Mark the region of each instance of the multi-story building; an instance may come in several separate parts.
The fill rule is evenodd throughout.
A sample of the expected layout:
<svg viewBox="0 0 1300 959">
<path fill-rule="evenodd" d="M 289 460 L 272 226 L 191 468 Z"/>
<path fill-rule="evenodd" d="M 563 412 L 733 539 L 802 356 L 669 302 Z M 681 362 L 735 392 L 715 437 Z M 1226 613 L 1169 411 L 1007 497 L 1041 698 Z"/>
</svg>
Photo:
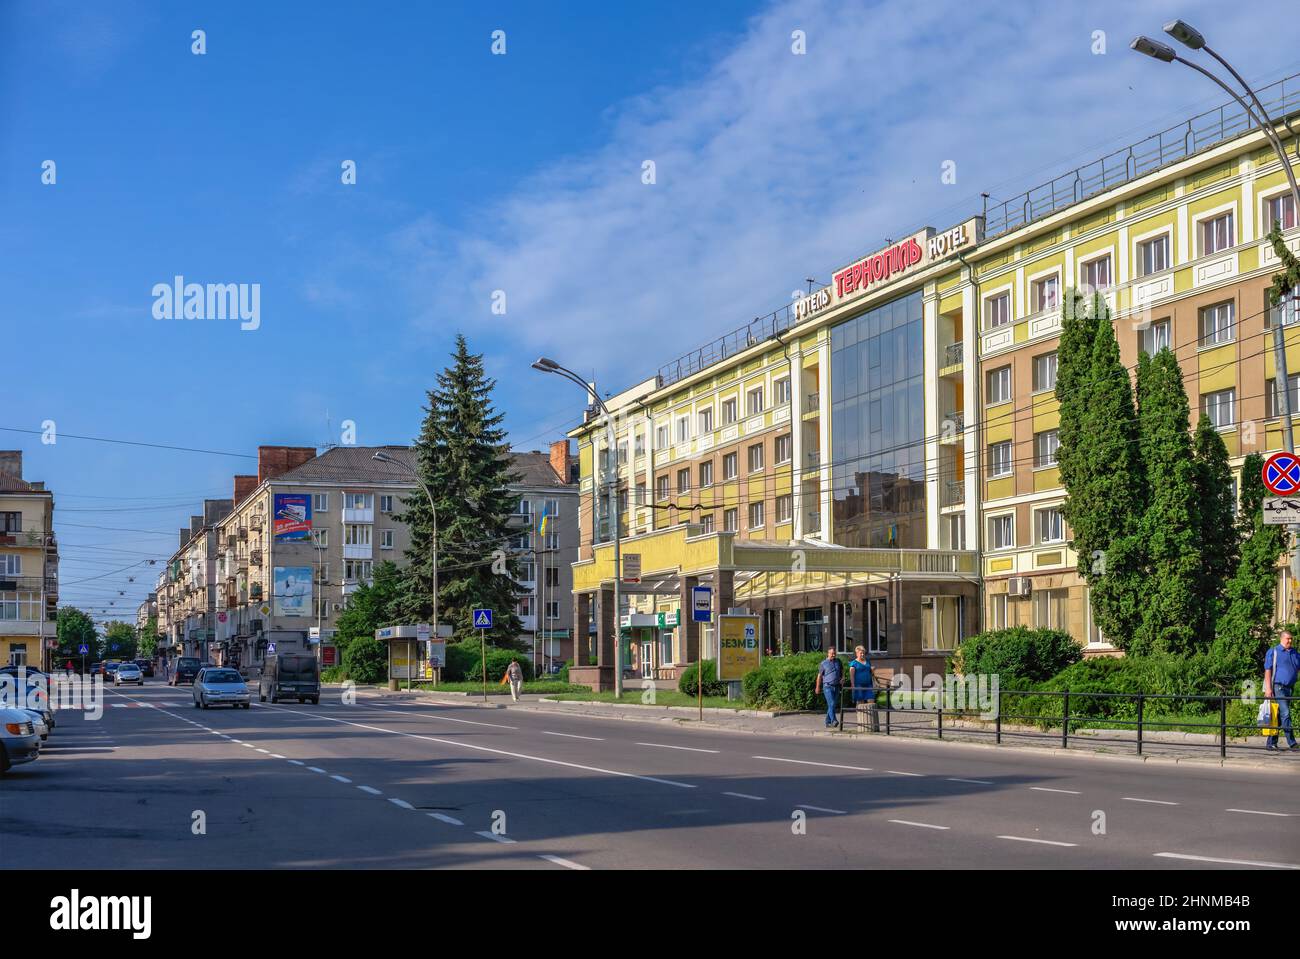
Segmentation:
<svg viewBox="0 0 1300 959">
<path fill-rule="evenodd" d="M 1087 598 L 1059 509 L 1064 496 L 1056 469 L 1055 349 L 1065 286 L 1101 289 L 1111 305 L 1125 363 L 1133 367 L 1139 350 L 1171 346 L 1181 362 L 1193 407 L 1220 426 L 1236 467 L 1247 452 L 1281 448 L 1272 356 L 1264 331 L 1280 317 L 1263 299 L 1277 260 L 1262 237 L 1277 221 L 1291 249 L 1300 249 L 1300 233 L 1280 163 L 1262 136 L 1227 108 L 1191 120 L 942 231 L 930 228 L 845 265 L 820 289 L 659 369 L 653 377 L 607 400 L 613 424 L 589 407 L 585 423 L 570 434 L 578 441 L 582 500 L 581 554 L 574 570 L 575 619 L 580 662 L 594 632 L 599 667 L 570 674 L 600 687 L 611 683 L 616 630 L 625 667 L 663 678 L 712 651 L 712 629 L 689 622 L 691 588 L 712 584 L 714 613 L 743 606 L 762 615 L 764 648 L 772 653 L 865 645 L 881 667 L 939 669 L 960 640 L 979 628 L 1022 623 L 1067 629 L 1094 652 L 1111 651 L 1090 623 Z M 615 610 L 606 469 L 612 458 L 617 470 L 623 553 L 639 556 L 642 582 L 623 585 L 623 608 Z M 1294 77 L 1264 90 L 1276 116 L 1300 109 Z M 1288 331 L 1289 388 L 1300 401 L 1300 334 Z"/>
<path fill-rule="evenodd" d="M 205 500 L 203 515 L 191 515 L 189 527 L 179 529 L 179 548 L 169 559 L 156 584 L 156 595 L 166 597 L 157 604 L 159 633 L 174 653 L 205 658 L 215 637 L 218 614 L 217 602 L 218 596 L 215 568 L 218 556 L 218 527 L 232 509 L 232 500 Z"/>
<path fill-rule="evenodd" d="M 23 480 L 22 451 L 0 451 L 0 663 L 49 669 L 49 651 L 57 639 L 58 564 L 59 554 L 53 527 L 54 496 L 41 482 Z"/>
</svg>

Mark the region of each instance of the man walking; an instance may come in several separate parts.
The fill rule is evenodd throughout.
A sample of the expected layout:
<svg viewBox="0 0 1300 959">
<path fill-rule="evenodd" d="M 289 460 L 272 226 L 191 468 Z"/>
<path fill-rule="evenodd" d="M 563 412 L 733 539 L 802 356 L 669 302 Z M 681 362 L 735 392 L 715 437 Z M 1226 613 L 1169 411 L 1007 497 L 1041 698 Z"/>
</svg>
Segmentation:
<svg viewBox="0 0 1300 959">
<path fill-rule="evenodd" d="M 819 666 L 816 682 L 816 693 L 823 694 L 827 705 L 827 713 L 825 723 L 827 729 L 837 724 L 836 708 L 843 675 L 843 667 L 833 647 L 827 651 L 827 657 Z"/>
<path fill-rule="evenodd" d="M 1293 695 L 1297 676 L 1300 671 L 1300 652 L 1293 648 L 1293 640 L 1289 631 L 1280 633 L 1278 644 L 1269 649 L 1264 659 L 1264 691 L 1266 698 L 1275 699 L 1278 711 L 1278 724 L 1266 742 L 1266 750 L 1277 751 L 1278 733 L 1279 729 L 1285 736 L 1291 750 L 1299 748 L 1292 727 L 1290 699 Z"/>
<path fill-rule="evenodd" d="M 506 671 L 506 677 L 509 684 L 511 694 L 513 702 L 518 702 L 520 693 L 522 688 L 523 676 L 522 669 L 517 659 L 512 659 Z"/>
</svg>

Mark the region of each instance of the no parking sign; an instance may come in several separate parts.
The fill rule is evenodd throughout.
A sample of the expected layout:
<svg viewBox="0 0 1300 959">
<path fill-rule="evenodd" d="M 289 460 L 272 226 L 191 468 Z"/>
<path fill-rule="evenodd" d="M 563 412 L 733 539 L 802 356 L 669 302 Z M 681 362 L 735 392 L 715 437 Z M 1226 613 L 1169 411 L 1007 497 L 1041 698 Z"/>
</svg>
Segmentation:
<svg viewBox="0 0 1300 959">
<path fill-rule="evenodd" d="M 1271 455 L 1265 462 L 1262 471 L 1262 478 L 1267 490 L 1279 496 L 1289 496 L 1300 490 L 1300 460 L 1295 453 L 1281 452 Z"/>
</svg>

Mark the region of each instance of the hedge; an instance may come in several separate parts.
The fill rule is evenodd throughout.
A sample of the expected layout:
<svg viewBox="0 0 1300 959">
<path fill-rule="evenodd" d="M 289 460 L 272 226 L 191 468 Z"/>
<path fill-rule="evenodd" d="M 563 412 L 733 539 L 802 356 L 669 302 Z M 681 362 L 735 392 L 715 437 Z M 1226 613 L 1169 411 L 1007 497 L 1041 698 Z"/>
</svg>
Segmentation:
<svg viewBox="0 0 1300 959">
<path fill-rule="evenodd" d="M 1082 659 L 1082 650 L 1078 642 L 1067 632 L 1048 629 L 1034 629 L 1018 626 L 1010 628 L 983 632 L 963 641 L 949 663 L 950 670 L 961 675 L 998 675 L 1003 688 L 1011 688 L 1005 680 L 1009 677 L 1036 683 L 1045 681 Z"/>
<path fill-rule="evenodd" d="M 343 666 L 349 677 L 359 683 L 378 683 L 387 680 L 387 664 L 388 650 L 385 643 L 372 638 L 360 637 L 348 645 L 343 654 Z"/>
<path fill-rule="evenodd" d="M 728 690 L 728 682 L 716 680 L 717 668 L 716 662 L 711 660 L 704 660 L 701 665 L 703 666 L 705 679 L 703 686 L 703 695 L 726 697 Z M 690 696 L 699 696 L 698 681 L 699 665 L 691 665 L 682 671 L 678 681 L 678 688 L 680 692 Z"/>
<path fill-rule="evenodd" d="M 824 709 L 824 700 L 815 691 L 817 674 L 821 662 L 826 658 L 824 654 L 815 652 L 764 658 L 760 667 L 744 676 L 743 685 L 746 703 L 756 707 L 786 710 L 805 710 Z"/>
<path fill-rule="evenodd" d="M 482 683 L 484 653 L 478 641 L 471 640 L 459 643 L 449 644 L 447 648 L 447 665 L 443 677 L 450 682 L 463 681 Z M 485 651 L 488 683 L 496 683 L 501 679 L 512 660 L 518 661 L 525 681 L 534 679 L 532 662 L 528 655 L 517 651 L 488 646 Z"/>
</svg>

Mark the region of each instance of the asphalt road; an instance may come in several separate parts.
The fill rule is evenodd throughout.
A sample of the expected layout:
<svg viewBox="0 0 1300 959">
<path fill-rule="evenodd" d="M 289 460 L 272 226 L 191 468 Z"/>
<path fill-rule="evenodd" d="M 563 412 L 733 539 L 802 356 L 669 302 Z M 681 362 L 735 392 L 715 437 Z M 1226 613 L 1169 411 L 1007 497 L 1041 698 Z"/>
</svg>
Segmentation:
<svg viewBox="0 0 1300 959">
<path fill-rule="evenodd" d="M 252 710 L 193 709 L 189 691 L 152 682 L 141 689 L 108 690 L 99 722 L 65 711 L 41 760 L 13 770 L 0 786 L 0 866 L 7 868 L 715 868 L 937 867 L 974 868 L 1300 869 L 1300 813 L 1293 776 L 1210 767 L 1188 768 L 880 739 L 803 739 L 517 710 L 395 702 L 366 694 L 349 706 L 332 686 L 317 705 L 254 703 Z"/>
</svg>

